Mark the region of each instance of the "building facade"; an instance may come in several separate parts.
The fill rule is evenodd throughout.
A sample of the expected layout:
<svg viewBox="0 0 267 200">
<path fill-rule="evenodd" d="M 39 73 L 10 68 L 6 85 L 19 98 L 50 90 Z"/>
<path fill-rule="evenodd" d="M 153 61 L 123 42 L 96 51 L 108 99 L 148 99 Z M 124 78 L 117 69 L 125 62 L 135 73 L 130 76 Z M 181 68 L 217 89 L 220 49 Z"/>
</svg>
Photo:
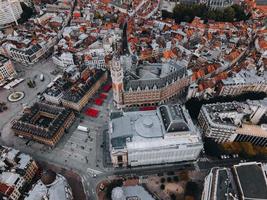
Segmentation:
<svg viewBox="0 0 267 200">
<path fill-rule="evenodd" d="M 17 22 L 17 20 L 20 19 L 21 15 L 23 11 L 19 0 L 2 0 L 0 3 L 0 28 L 15 22 L 16 24 Z"/>
<path fill-rule="evenodd" d="M 24 49 L 12 48 L 9 49 L 10 55 L 11 58 L 16 61 L 26 64 L 32 64 L 36 62 L 46 53 L 46 49 L 41 46 L 38 44 L 36 44 Z"/>
<path fill-rule="evenodd" d="M 21 199 L 23 193 L 26 185 L 31 183 L 32 180 L 38 172 L 39 168 L 35 161 L 29 155 L 22 153 L 17 150 L 8 147 L 0 146 L 0 160 L 1 164 L 0 181 L 0 193 L 4 200 L 5 199 L 16 200 Z"/>
<path fill-rule="evenodd" d="M 10 60 L 6 57 L 2 55 L 0 55 L 0 85 L 6 81 L 4 80 L 10 79 L 8 78 L 13 78 L 17 74 L 11 61 L 12 60 Z"/>
<path fill-rule="evenodd" d="M 231 168 L 222 168 L 216 167 L 211 169 L 210 173 L 205 177 L 204 187 L 201 200 L 207 200 L 230 199 L 238 199 L 242 200 L 257 199 L 267 199 L 267 185 L 266 172 L 263 167 L 261 163 L 253 162 L 249 162 L 247 163 L 242 163 L 235 165 Z"/>
<path fill-rule="evenodd" d="M 63 68 L 65 68 L 69 66 L 74 65 L 74 61 L 73 54 L 68 52 L 66 53 L 64 53 L 59 56 L 57 55 L 53 55 L 52 59 L 53 57 L 53 60 L 54 64 L 55 64 L 60 67 Z"/>
<path fill-rule="evenodd" d="M 203 105 L 201 109 L 200 113 L 198 117 L 198 122 L 204 133 L 205 137 L 212 138 L 218 143 L 233 142 L 249 142 L 255 145 L 262 146 L 267 146 L 267 132 L 265 119 L 267 108 L 267 99 L 257 101 L 237 102 L 219 103 Z"/>
<path fill-rule="evenodd" d="M 263 71 L 263 74 L 259 75 L 258 76 L 256 70 L 241 70 L 240 72 L 233 77 L 221 81 L 219 92 L 220 97 L 221 96 L 235 96 L 246 93 L 247 92 L 262 92 L 267 93 L 267 73 Z"/>
<path fill-rule="evenodd" d="M 196 159 L 202 149 L 202 143 L 200 134 L 194 125 L 187 111 L 180 105 L 177 104 L 173 105 L 163 105 L 152 111 L 119 112 L 115 112 L 111 113 L 109 126 L 110 138 L 110 153 L 112 162 L 114 167 L 148 165 L 170 163 L 182 161 L 191 161 Z"/>
<path fill-rule="evenodd" d="M 0 184 L 0 193 L 4 196 L 11 200 L 17 200 L 22 196 L 21 192 L 23 185 L 24 187 L 26 183 L 24 179 L 18 174 L 11 172 L 2 172 L 0 176 L 1 181 Z"/>
<path fill-rule="evenodd" d="M 69 91 L 64 93 L 61 99 L 61 102 L 64 107 L 73 109 L 77 111 L 81 111 L 88 102 L 91 97 L 99 90 L 103 83 L 105 83 L 108 77 L 107 76 L 107 71 L 104 71 L 100 70 L 98 75 L 96 75 L 93 79 L 93 81 L 87 83 L 74 94 L 71 94 Z"/>
<path fill-rule="evenodd" d="M 190 83 L 191 79 L 187 71 L 186 66 L 181 66 L 174 62 L 151 64 L 136 65 L 132 63 L 132 58 L 127 57 L 123 55 L 120 59 L 116 56 L 115 56 L 112 63 L 111 70 L 111 75 L 113 84 L 114 104 L 119 108 L 123 107 L 155 105 L 162 104 L 166 102 L 172 98 L 182 93 Z"/>
<path fill-rule="evenodd" d="M 56 106 L 42 103 L 36 103 L 31 107 L 25 109 L 22 117 L 13 121 L 11 127 L 15 134 L 15 135 L 20 136 L 37 141 L 52 147 L 56 145 L 67 129 L 71 126 L 75 119 L 75 115 L 71 110 Z"/>
</svg>

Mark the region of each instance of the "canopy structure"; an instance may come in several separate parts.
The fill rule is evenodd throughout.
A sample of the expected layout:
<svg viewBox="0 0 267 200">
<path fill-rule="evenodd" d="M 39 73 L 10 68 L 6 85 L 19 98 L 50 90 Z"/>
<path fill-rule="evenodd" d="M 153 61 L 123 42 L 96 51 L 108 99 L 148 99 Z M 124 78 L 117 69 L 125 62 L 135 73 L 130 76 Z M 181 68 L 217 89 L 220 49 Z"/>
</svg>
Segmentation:
<svg viewBox="0 0 267 200">
<path fill-rule="evenodd" d="M 92 117 L 97 118 L 99 114 L 99 110 L 92 108 L 88 108 L 85 113 L 87 114 L 85 115 Z"/>
<path fill-rule="evenodd" d="M 106 99 L 107 97 L 107 95 L 103 93 L 102 93 L 98 96 L 102 99 Z"/>
<path fill-rule="evenodd" d="M 105 99 L 100 98 L 96 98 L 94 101 L 96 105 L 101 106 L 103 104 L 104 100 Z"/>
<path fill-rule="evenodd" d="M 103 86 L 104 93 L 105 92 L 107 92 L 112 88 L 112 84 L 110 83 Z"/>
<path fill-rule="evenodd" d="M 142 107 L 138 110 L 143 111 L 156 110 L 156 106 L 148 106 L 144 107 Z"/>
</svg>

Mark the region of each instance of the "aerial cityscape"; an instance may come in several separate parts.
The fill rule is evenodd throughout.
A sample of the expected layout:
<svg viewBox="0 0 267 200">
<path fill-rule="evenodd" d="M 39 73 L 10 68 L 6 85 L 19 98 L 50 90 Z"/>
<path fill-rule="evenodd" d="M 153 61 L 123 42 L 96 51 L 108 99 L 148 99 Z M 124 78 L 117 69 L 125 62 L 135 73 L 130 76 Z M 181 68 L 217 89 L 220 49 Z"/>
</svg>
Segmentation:
<svg viewBox="0 0 267 200">
<path fill-rule="evenodd" d="M 0 0 L 0 200 L 267 200 L 267 0 Z"/>
</svg>

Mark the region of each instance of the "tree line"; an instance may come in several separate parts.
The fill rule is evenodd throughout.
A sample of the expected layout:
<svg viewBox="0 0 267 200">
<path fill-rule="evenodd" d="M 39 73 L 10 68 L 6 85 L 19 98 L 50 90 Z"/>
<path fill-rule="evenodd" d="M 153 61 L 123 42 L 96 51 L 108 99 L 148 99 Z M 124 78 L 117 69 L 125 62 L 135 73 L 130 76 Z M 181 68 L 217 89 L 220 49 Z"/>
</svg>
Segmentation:
<svg viewBox="0 0 267 200">
<path fill-rule="evenodd" d="M 256 146 L 248 142 L 229 142 L 220 144 L 216 143 L 213 139 L 207 138 L 205 138 L 204 142 L 204 146 L 206 154 L 211 156 L 215 156 L 217 157 L 224 154 L 228 155 L 229 154 L 239 154 L 241 157 L 250 159 L 251 158 L 266 159 L 267 157 L 267 147 Z"/>
<path fill-rule="evenodd" d="M 248 20 L 250 16 L 250 14 L 246 14 L 244 11 L 244 7 L 239 5 L 235 4 L 229 7 L 227 7 L 223 9 L 211 9 L 207 6 L 203 4 L 195 4 L 191 5 L 183 4 L 177 4 L 174 8 L 172 13 L 169 12 L 164 10 L 162 12 L 162 17 L 165 18 L 170 18 L 175 19 L 176 23 L 185 22 L 191 22 L 196 16 L 199 17 L 206 22 L 209 20 L 212 20 L 226 22 L 232 22 L 237 21 Z"/>
</svg>

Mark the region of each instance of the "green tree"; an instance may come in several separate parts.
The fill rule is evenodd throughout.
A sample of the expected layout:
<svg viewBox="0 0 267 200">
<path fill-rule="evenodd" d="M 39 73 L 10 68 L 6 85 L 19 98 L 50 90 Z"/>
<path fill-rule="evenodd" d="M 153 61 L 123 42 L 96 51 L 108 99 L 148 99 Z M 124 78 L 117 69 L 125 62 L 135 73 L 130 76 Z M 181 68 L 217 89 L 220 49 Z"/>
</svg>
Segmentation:
<svg viewBox="0 0 267 200">
<path fill-rule="evenodd" d="M 179 182 L 179 177 L 178 176 L 174 176 L 173 178 L 174 182 Z"/>
<path fill-rule="evenodd" d="M 190 22 L 197 16 L 206 21 L 210 19 L 212 20 L 221 21 L 227 21 L 231 22 L 237 20 L 235 21 L 245 20 L 249 18 L 250 17 L 245 14 L 243 6 L 235 5 L 228 7 L 222 10 L 221 9 L 215 10 L 209 9 L 206 5 L 200 4 L 188 5 L 182 4 L 178 4 L 174 7 L 172 15 L 171 14 L 166 12 L 166 11 L 162 12 L 162 14 L 163 18 L 167 18 L 172 17 L 177 23 L 184 22 L 182 21 Z"/>
<path fill-rule="evenodd" d="M 248 18 L 249 17 L 245 14 L 244 9 L 243 7 L 237 4 L 235 4 L 230 7 L 233 8 L 235 12 L 235 20 L 239 21 L 243 20 L 247 20 Z"/>
<path fill-rule="evenodd" d="M 216 20 L 216 12 L 213 10 L 208 10 L 208 12 L 206 12 L 205 16 L 204 16 L 206 20 Z"/>
<path fill-rule="evenodd" d="M 163 176 L 160 180 L 161 183 L 164 183 L 166 180 Z"/>
<path fill-rule="evenodd" d="M 169 18 L 173 18 L 173 14 L 165 10 L 162 10 L 162 16 L 164 19 Z"/>
<path fill-rule="evenodd" d="M 172 178 L 171 177 L 167 177 L 167 182 L 172 182 Z"/>
<path fill-rule="evenodd" d="M 170 196 L 171 200 L 176 200 L 176 196 L 173 192 Z"/>
<path fill-rule="evenodd" d="M 256 154 L 256 152 L 255 152 L 252 144 L 248 142 L 242 142 L 241 144 L 243 151 L 244 152 L 246 156 L 251 157 L 255 156 Z"/>
<path fill-rule="evenodd" d="M 199 192 L 200 192 L 198 184 L 195 182 L 190 181 L 188 182 L 187 182 L 185 190 L 185 196 L 191 196 L 195 198 L 199 196 Z"/>
<path fill-rule="evenodd" d="M 229 22 L 233 22 L 235 17 L 235 11 L 232 7 L 228 7 L 224 9 L 223 12 L 223 21 Z"/>
<path fill-rule="evenodd" d="M 216 15 L 215 20 L 218 21 L 223 21 L 223 10 L 217 10 L 215 11 Z"/>
<path fill-rule="evenodd" d="M 180 174 L 180 176 L 181 180 L 186 181 L 190 180 L 189 179 L 189 176 L 188 171 L 182 171 Z"/>
</svg>

